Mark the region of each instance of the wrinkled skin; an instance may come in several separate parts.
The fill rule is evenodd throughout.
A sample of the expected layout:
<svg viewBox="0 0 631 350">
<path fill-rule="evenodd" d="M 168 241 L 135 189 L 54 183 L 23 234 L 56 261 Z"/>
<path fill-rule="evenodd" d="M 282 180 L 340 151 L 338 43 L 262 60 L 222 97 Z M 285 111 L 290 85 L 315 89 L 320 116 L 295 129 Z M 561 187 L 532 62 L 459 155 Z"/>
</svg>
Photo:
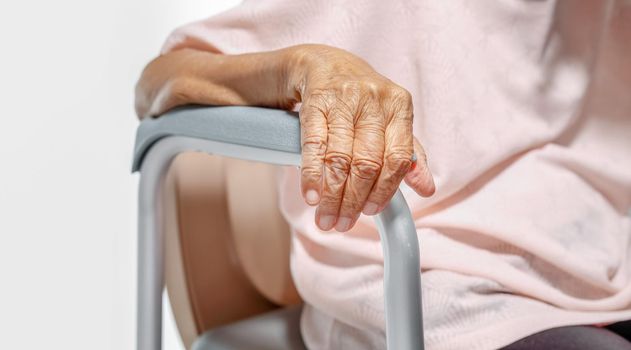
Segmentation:
<svg viewBox="0 0 631 350">
<path fill-rule="evenodd" d="M 317 207 L 315 221 L 321 230 L 347 231 L 354 225 L 360 214 L 374 215 L 383 210 L 403 179 L 421 196 L 431 196 L 435 188 L 426 160 L 425 152 L 412 133 L 413 107 L 410 93 L 375 71 L 368 63 L 346 51 L 322 45 L 301 45 L 281 50 L 264 53 L 228 56 L 190 51 L 168 54 L 153 61 L 144 71 L 136 90 L 137 111 L 140 116 L 158 115 L 175 106 L 187 104 L 259 105 L 280 108 L 292 108 L 295 103 L 302 102 L 300 113 L 302 149 L 301 190 L 306 202 Z M 418 160 L 413 163 L 413 154 Z"/>
<path fill-rule="evenodd" d="M 306 60 L 308 68 L 304 83 L 300 113 L 302 132 L 303 161 L 301 171 L 301 185 L 303 194 L 308 204 L 317 205 L 316 222 L 321 229 L 328 230 L 334 227 L 338 231 L 346 231 L 352 227 L 360 214 L 374 215 L 383 209 L 411 168 L 413 152 L 420 161 L 420 165 L 414 169 L 406 179 L 409 185 L 422 195 L 431 195 L 434 191 L 434 186 L 425 161 L 425 154 L 419 142 L 414 142 L 412 131 L 413 108 L 411 95 L 404 89 L 377 73 L 365 62 L 349 53 L 339 50 L 326 49 Z"/>
</svg>

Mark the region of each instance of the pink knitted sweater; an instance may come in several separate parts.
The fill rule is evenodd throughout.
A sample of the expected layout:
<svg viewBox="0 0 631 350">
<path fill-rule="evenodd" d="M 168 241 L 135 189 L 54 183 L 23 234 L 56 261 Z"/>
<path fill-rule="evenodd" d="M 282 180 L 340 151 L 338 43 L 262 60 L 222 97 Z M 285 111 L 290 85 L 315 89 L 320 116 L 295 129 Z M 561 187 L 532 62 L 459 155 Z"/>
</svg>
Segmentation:
<svg viewBox="0 0 631 350">
<path fill-rule="evenodd" d="M 426 341 L 427 349 L 494 349 L 541 330 L 564 325 L 599 324 L 631 319 L 631 2 L 627 1 L 442 1 L 418 0 L 368 1 L 302 0 L 251 0 L 225 13 L 179 28 L 169 37 L 163 52 L 191 46 L 230 54 L 275 49 L 302 43 L 322 43 L 346 49 L 367 60 L 376 70 L 412 92 L 415 106 L 414 133 L 425 146 L 438 191 L 426 200 L 403 188 L 414 215 L 420 242 Z M 360 349 L 385 348 L 381 248 L 372 219 L 363 217 L 353 230 L 345 234 L 321 233 L 314 224 L 314 209 L 306 206 L 300 196 L 297 170 L 288 168 L 280 181 L 281 207 L 293 230 L 292 273 L 306 303 L 301 326 L 306 343 L 312 349 Z"/>
</svg>

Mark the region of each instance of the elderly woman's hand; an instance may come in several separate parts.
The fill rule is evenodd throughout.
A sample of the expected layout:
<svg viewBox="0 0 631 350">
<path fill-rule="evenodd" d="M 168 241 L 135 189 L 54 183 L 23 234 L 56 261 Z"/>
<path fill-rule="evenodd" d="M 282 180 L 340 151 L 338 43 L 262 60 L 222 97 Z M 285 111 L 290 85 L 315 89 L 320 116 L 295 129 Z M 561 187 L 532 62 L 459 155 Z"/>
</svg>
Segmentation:
<svg viewBox="0 0 631 350">
<path fill-rule="evenodd" d="M 412 135 L 413 106 L 410 93 L 378 73 L 363 60 L 343 50 L 319 45 L 296 46 L 294 66 L 290 71 L 298 76 L 296 88 L 302 102 L 300 110 L 302 152 L 301 185 L 303 196 L 309 205 L 318 205 L 315 222 L 323 230 L 335 229 L 342 232 L 351 228 L 361 213 L 373 215 L 381 211 L 392 197 L 403 179 L 419 194 L 425 196 L 432 195 L 435 189 L 433 181 L 425 160 L 426 156 L 420 144 Z M 418 167 L 413 160 L 413 154 L 418 160 Z"/>
<path fill-rule="evenodd" d="M 302 161 L 301 180 L 302 194 L 309 205 L 317 205 L 316 222 L 320 229 L 346 231 L 352 227 L 361 213 L 373 216 L 385 207 L 403 179 L 421 196 L 430 196 L 435 189 L 422 147 L 412 134 L 413 106 L 409 92 L 376 72 L 368 63 L 346 51 L 323 45 L 299 45 L 279 50 L 239 55 L 225 55 L 190 49 L 177 50 L 159 57 L 146 66 L 136 88 L 136 111 L 141 118 L 157 116 L 174 107 L 187 104 L 226 105 L 254 105 L 290 109 L 301 101 L 300 117 L 302 133 Z M 413 160 L 413 155 L 419 160 L 416 164 Z"/>
</svg>

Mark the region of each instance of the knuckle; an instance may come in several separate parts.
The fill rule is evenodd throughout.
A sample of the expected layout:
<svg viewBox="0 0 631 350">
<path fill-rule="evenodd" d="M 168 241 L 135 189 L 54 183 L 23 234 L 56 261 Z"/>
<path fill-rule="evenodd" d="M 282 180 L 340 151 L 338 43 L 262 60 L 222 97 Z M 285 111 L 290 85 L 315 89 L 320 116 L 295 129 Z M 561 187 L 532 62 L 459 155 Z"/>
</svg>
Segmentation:
<svg viewBox="0 0 631 350">
<path fill-rule="evenodd" d="M 302 167 L 301 168 L 301 175 L 303 179 L 303 181 L 319 181 L 320 177 L 321 177 L 322 173 L 321 167 L 315 166 L 304 166 Z"/>
<path fill-rule="evenodd" d="M 390 88 L 390 97 L 400 102 L 410 103 L 410 105 L 412 101 L 412 97 L 411 93 L 407 90 L 401 87 L 397 86 L 394 86 Z"/>
<path fill-rule="evenodd" d="M 410 160 L 414 152 L 413 138 L 412 140 L 411 136 L 409 139 L 407 138 L 396 143 L 391 143 L 388 147 L 388 152 L 386 152 L 386 160 L 395 162 L 397 159 Z"/>
<path fill-rule="evenodd" d="M 382 167 L 381 163 L 371 159 L 359 158 L 361 159 L 353 159 L 351 168 L 354 175 L 359 178 L 369 180 L 373 179 L 377 177 Z"/>
<path fill-rule="evenodd" d="M 372 97 L 376 97 L 380 95 L 383 89 L 383 84 L 379 82 L 375 81 L 365 81 L 363 85 L 363 89 L 368 95 Z"/>
<path fill-rule="evenodd" d="M 360 82 L 353 80 L 345 80 L 347 81 L 343 81 L 340 85 L 340 88 L 343 93 L 358 93 L 361 89 L 362 82 L 361 84 Z"/>
<path fill-rule="evenodd" d="M 351 161 L 351 157 L 345 153 L 337 152 L 331 152 L 326 154 L 325 159 L 325 163 L 328 168 L 335 170 L 339 172 L 347 173 L 350 169 Z"/>
<path fill-rule="evenodd" d="M 303 136 L 302 140 L 302 144 L 303 152 L 318 156 L 322 156 L 325 154 L 327 145 L 325 138 L 318 134 L 314 134 L 308 135 Z"/>
<path fill-rule="evenodd" d="M 390 89 L 390 93 L 388 94 L 390 102 L 393 107 L 393 109 L 398 111 L 402 114 L 401 117 L 407 118 L 411 119 L 413 111 L 413 97 L 409 91 L 400 87 L 396 86 Z"/>
<path fill-rule="evenodd" d="M 405 175 L 408 170 L 412 164 L 411 157 L 403 157 L 397 154 L 398 155 L 389 155 L 386 160 L 389 170 L 397 177 Z"/>
</svg>

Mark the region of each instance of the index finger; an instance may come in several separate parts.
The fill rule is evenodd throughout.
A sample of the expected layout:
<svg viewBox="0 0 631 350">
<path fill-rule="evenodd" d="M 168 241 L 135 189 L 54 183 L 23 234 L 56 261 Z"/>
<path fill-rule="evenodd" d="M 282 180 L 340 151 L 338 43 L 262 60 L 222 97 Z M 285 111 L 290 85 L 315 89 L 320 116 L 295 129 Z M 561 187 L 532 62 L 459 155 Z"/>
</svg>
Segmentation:
<svg viewBox="0 0 631 350">
<path fill-rule="evenodd" d="M 301 188 L 302 194 L 308 205 L 316 205 L 320 202 L 324 160 L 327 146 L 327 125 L 326 112 L 323 108 L 316 105 L 312 105 L 308 103 L 302 105 L 299 115 L 301 130 L 302 162 L 301 167 Z"/>
</svg>

